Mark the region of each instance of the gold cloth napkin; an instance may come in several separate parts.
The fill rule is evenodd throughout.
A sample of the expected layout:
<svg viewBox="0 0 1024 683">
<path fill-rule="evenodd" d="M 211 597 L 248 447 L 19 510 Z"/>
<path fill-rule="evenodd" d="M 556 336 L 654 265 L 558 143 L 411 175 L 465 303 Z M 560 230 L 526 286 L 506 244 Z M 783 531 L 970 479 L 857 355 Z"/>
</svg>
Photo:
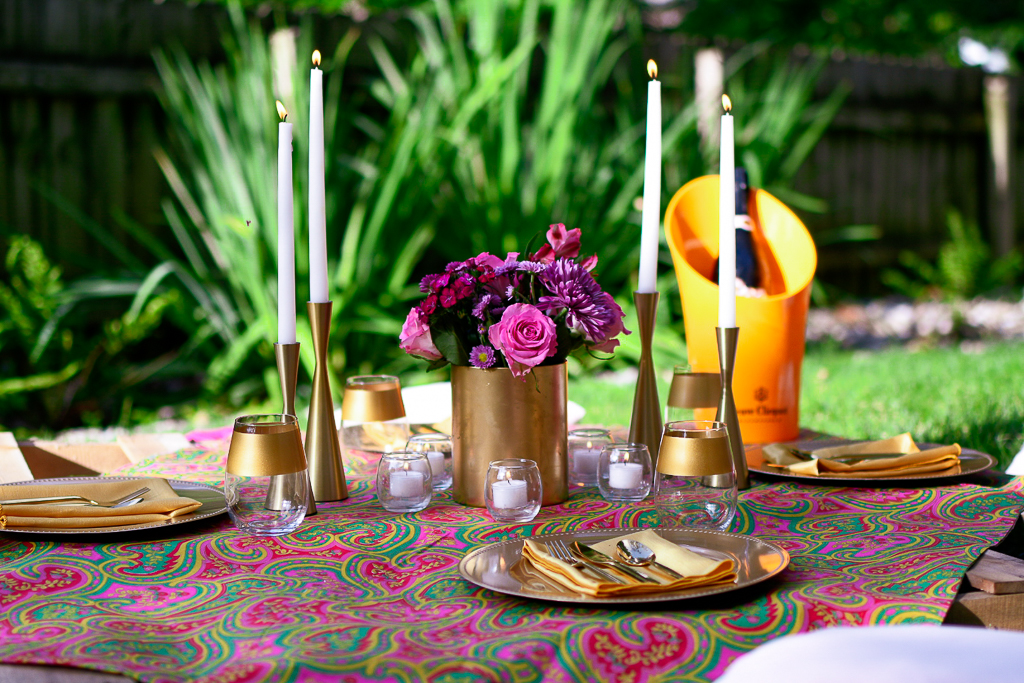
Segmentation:
<svg viewBox="0 0 1024 683">
<path fill-rule="evenodd" d="M 545 544 L 526 538 L 522 556 L 536 569 L 547 577 L 573 591 L 596 597 L 607 597 L 673 591 L 722 583 L 733 583 L 737 577 L 735 563 L 730 559 L 712 560 L 663 539 L 651 530 L 644 530 L 597 543 L 593 547 L 612 558 L 616 557 L 614 544 L 623 539 L 634 539 L 645 544 L 655 552 L 657 561 L 683 575 L 682 579 L 670 580 L 666 577 L 661 584 L 642 583 L 602 565 L 601 570 L 620 576 L 628 583 L 619 584 L 597 579 L 592 573 L 571 567 L 550 555 Z M 661 579 L 662 575 L 656 568 L 640 568 L 648 575 Z"/>
<path fill-rule="evenodd" d="M 101 502 L 115 500 L 145 487 L 150 489 L 139 503 L 121 508 L 105 508 L 87 505 L 35 504 L 4 505 L 2 510 L 7 519 L 7 526 L 13 528 L 67 529 L 112 527 L 166 521 L 200 508 L 202 503 L 178 495 L 164 479 L 150 478 L 125 481 L 91 482 L 44 485 L 0 485 L 0 500 L 73 495 L 79 495 Z"/>
<path fill-rule="evenodd" d="M 908 432 L 894 437 L 883 440 L 850 444 L 819 449 L 811 452 L 813 459 L 808 461 L 800 461 L 787 452 L 786 447 L 776 444 L 764 448 L 764 454 L 775 466 L 783 467 L 790 473 L 813 476 L 842 475 L 854 475 L 859 478 L 875 478 L 945 471 L 959 466 L 960 445 L 955 444 L 933 448 L 921 451 Z M 892 457 L 870 458 L 856 461 L 856 456 L 888 453 L 903 453 Z M 844 463 L 837 458 L 853 461 Z"/>
</svg>

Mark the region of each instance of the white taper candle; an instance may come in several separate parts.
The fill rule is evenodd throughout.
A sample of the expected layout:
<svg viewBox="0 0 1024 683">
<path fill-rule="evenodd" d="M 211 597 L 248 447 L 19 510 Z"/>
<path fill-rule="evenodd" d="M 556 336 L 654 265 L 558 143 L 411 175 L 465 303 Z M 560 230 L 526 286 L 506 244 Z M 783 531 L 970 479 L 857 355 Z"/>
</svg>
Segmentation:
<svg viewBox="0 0 1024 683">
<path fill-rule="evenodd" d="M 293 125 L 285 121 L 287 112 L 279 100 L 276 107 L 282 120 L 279 125 L 278 172 L 278 343 L 287 344 L 296 343 L 295 253 L 294 248 L 293 174 L 292 155 Z"/>
<path fill-rule="evenodd" d="M 644 293 L 656 292 L 657 269 L 660 229 L 660 214 L 662 137 L 661 87 L 657 77 L 657 64 L 652 60 L 648 61 L 648 72 L 652 80 L 648 83 L 648 94 L 643 199 L 641 223 L 641 248 L 637 291 Z"/>
<path fill-rule="evenodd" d="M 722 328 L 736 327 L 736 248 L 735 225 L 735 172 L 734 149 L 734 120 L 730 113 L 731 103 L 727 95 L 723 95 L 723 105 L 726 113 L 721 117 L 720 178 L 720 229 L 719 262 L 719 307 L 718 326 Z"/>
<path fill-rule="evenodd" d="M 308 183 L 309 187 L 309 249 L 310 301 L 316 303 L 324 303 L 329 302 L 327 268 L 325 184 L 324 145 L 324 119 L 322 78 L 323 73 L 318 67 L 320 63 L 320 54 L 318 50 L 313 53 L 314 67 L 311 71 L 310 84 L 309 149 Z"/>
</svg>

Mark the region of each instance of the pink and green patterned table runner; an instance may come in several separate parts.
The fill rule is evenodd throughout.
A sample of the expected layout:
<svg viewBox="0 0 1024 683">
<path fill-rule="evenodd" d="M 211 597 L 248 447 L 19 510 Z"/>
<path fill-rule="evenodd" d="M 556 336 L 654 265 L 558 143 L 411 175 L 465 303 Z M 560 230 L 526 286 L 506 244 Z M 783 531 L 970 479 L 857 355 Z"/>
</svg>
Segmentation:
<svg viewBox="0 0 1024 683">
<path fill-rule="evenodd" d="M 180 528 L 170 538 L 151 533 L 112 543 L 25 541 L 18 537 L 0 538 L 0 662 L 62 665 L 117 672 L 142 681 L 389 681 L 504 681 L 519 683 L 601 680 L 633 683 L 714 680 L 738 656 L 777 636 L 837 625 L 940 623 L 969 564 L 1008 532 L 1024 504 L 1019 478 L 999 489 L 966 484 L 920 490 L 840 488 L 763 483 L 741 495 L 741 510 L 732 530 L 773 540 L 788 549 L 793 561 L 780 580 L 736 595 L 639 611 L 582 609 L 507 598 L 461 580 L 456 565 L 468 549 L 511 536 L 578 529 L 647 525 L 646 511 L 607 503 L 593 492 L 577 492 L 566 504 L 546 509 L 529 525 L 505 526 L 492 523 L 486 511 L 458 506 L 446 492 L 420 513 L 394 516 L 377 505 L 369 461 L 350 461 L 350 498 L 341 504 L 326 504 L 293 535 L 275 539 L 246 537 L 235 531 L 227 517 Z M 193 450 L 156 458 L 117 473 L 221 482 L 224 449 Z"/>
</svg>

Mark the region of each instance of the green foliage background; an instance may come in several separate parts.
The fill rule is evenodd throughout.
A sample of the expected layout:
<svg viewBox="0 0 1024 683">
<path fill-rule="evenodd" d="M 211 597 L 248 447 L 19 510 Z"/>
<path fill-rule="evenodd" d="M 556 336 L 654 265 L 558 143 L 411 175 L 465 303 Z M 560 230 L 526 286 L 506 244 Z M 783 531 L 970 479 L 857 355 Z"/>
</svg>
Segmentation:
<svg viewBox="0 0 1024 683">
<path fill-rule="evenodd" d="M 324 52 L 328 245 L 334 315 L 330 363 L 335 375 L 380 371 L 420 375 L 421 365 L 397 348 L 397 334 L 409 308 L 418 298 L 419 276 L 485 250 L 500 254 L 524 248 L 529 239 L 555 221 L 583 229 L 583 251 L 599 253 L 598 278 L 633 318 L 630 299 L 637 262 L 642 174 L 647 55 L 640 7 L 626 0 L 512 0 L 451 3 L 438 0 L 386 11 L 387 20 L 357 23 L 334 45 L 316 45 Z M 27 425 L 133 421 L 132 404 L 180 400 L 168 386 L 232 407 L 277 398 L 272 346 L 276 336 L 276 179 L 277 125 L 268 37 L 261 24 L 232 2 L 224 40 L 228 60 L 213 66 L 173 48 L 155 54 L 170 142 L 155 155 L 173 194 L 162 205 L 175 242 L 162 244 L 147 227 L 119 217 L 132 239 L 127 245 L 43 186 L 39 191 L 86 227 L 117 259 L 116 270 L 55 288 L 46 267 L 31 287 L 43 298 L 33 324 L 17 328 L 22 350 L 4 368 L 16 381 L 0 399 L 0 409 Z M 737 116 L 737 155 L 750 168 L 753 181 L 805 210 L 822 210 L 821 201 L 792 191 L 792 179 L 846 96 L 842 88 L 822 103 L 811 101 L 821 62 L 794 66 L 759 42 L 731 57 L 725 69 Z M 684 51 L 678 64 L 661 64 L 665 106 L 663 206 L 685 181 L 715 169 L 717 150 L 700 148 L 688 63 L 692 55 Z M 313 16 L 299 19 L 294 97 L 285 103 L 294 129 L 297 284 L 299 302 L 307 296 L 306 200 L 307 56 L 312 52 Z M 663 247 L 662 305 L 657 354 L 663 368 L 684 360 L 676 285 Z M 76 359 L 45 339 L 87 334 L 100 338 L 105 340 L 95 360 Z M 611 368 L 631 363 L 639 354 L 639 339 L 627 337 Z M 300 306 L 299 329 L 307 371 L 312 368 L 309 328 Z M 101 359 L 132 384 L 85 372 Z M 137 359 L 148 372 L 127 372 L 121 364 L 137 362 L 124 348 L 145 338 Z M 45 392 L 63 395 L 63 413 L 44 412 Z M 2 318 L 0 332 L 14 340 L 14 323 Z M 585 372 L 592 359 L 573 361 L 572 372 Z M 81 320 L 54 314 L 73 305 Z M 103 328 L 102 320 L 115 320 L 117 330 Z M 35 295 L 13 293 L 4 302 Z M 15 254 L 9 270 L 25 259 Z"/>
</svg>

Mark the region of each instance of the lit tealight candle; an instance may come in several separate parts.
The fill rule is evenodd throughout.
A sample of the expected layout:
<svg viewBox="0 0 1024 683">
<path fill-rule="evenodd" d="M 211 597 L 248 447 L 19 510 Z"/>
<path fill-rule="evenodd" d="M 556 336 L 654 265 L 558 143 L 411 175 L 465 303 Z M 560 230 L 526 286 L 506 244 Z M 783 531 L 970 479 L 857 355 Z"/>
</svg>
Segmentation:
<svg viewBox="0 0 1024 683">
<path fill-rule="evenodd" d="M 578 475 L 596 477 L 598 462 L 601 450 L 592 448 L 592 443 L 588 441 L 585 448 L 578 449 L 573 452 L 573 458 L 574 470 Z"/>
<path fill-rule="evenodd" d="M 639 463 L 627 463 L 611 463 L 609 467 L 609 487 L 616 489 L 634 489 L 640 486 L 643 474 L 643 466 Z"/>
<path fill-rule="evenodd" d="M 392 497 L 397 498 L 414 498 L 424 496 L 424 477 L 422 473 L 415 471 L 395 471 L 390 473 L 389 484 L 389 490 Z"/>
<path fill-rule="evenodd" d="M 500 480 L 492 483 L 492 495 L 494 506 L 500 509 L 511 509 L 525 507 L 528 503 L 528 499 L 527 482 L 523 480 Z"/>
</svg>

